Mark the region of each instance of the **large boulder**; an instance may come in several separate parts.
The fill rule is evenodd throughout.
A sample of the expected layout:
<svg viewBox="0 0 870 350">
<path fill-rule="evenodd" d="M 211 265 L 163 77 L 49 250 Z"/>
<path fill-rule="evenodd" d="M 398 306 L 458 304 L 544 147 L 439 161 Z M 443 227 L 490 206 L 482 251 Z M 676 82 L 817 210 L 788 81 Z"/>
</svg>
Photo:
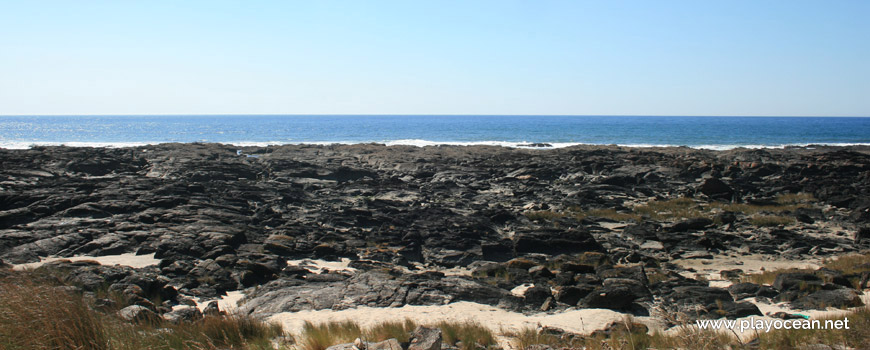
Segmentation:
<svg viewBox="0 0 870 350">
<path fill-rule="evenodd" d="M 833 290 L 820 290 L 799 298 L 791 303 L 792 307 L 799 309 L 814 309 L 823 310 L 829 307 L 842 308 L 855 307 L 864 305 L 858 292 L 851 289 L 844 288 Z"/>
<path fill-rule="evenodd" d="M 708 178 L 699 186 L 698 190 L 709 197 L 713 198 L 726 199 L 730 199 L 734 192 L 732 188 L 720 179 L 714 178 Z"/>
<path fill-rule="evenodd" d="M 603 251 L 603 247 L 599 244 L 589 232 L 572 229 L 567 230 L 553 229 L 543 229 L 533 232 L 518 233 L 514 240 L 514 249 L 517 254 L 539 253 L 551 255 L 568 254 L 574 254 L 591 251 Z"/>
<path fill-rule="evenodd" d="M 581 300 L 580 305 L 590 308 L 602 308 L 616 310 L 628 310 L 635 301 L 651 298 L 651 294 L 645 286 L 636 280 L 621 278 L 610 278 L 605 280 L 601 286 L 597 287 Z"/>
</svg>

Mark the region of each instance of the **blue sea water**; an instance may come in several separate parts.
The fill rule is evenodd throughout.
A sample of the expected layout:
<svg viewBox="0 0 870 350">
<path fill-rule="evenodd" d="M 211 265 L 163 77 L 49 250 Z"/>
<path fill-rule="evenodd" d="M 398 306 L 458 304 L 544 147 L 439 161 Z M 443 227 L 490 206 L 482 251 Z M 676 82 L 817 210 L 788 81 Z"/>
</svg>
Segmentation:
<svg viewBox="0 0 870 350">
<path fill-rule="evenodd" d="M 325 116 L 283 115 L 226 115 L 214 116 L 199 115 L 195 116 L 0 116 L 0 148 L 25 148 L 35 145 L 125 146 L 169 142 L 213 142 L 242 145 L 292 144 L 307 143 L 376 143 L 421 145 L 442 144 L 487 144 L 520 147 L 529 143 L 545 143 L 558 147 L 580 144 L 613 144 L 633 146 L 686 146 L 698 148 L 723 149 L 739 147 L 774 147 L 815 144 L 838 145 L 870 144 L 870 118 L 820 117 L 674 117 L 652 116 L 454 116 L 347 115 Z"/>
</svg>

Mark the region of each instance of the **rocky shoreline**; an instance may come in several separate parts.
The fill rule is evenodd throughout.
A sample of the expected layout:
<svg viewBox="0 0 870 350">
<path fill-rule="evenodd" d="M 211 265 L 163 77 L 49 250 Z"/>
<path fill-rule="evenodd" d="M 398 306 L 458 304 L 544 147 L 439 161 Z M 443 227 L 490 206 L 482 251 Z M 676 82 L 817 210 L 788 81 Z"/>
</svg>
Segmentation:
<svg viewBox="0 0 870 350">
<path fill-rule="evenodd" d="M 815 262 L 868 248 L 870 233 L 870 147 L 806 147 L 712 151 L 683 148 L 628 148 L 612 146 L 583 146 L 546 150 L 475 146 L 294 145 L 261 147 L 240 147 L 217 144 L 165 144 L 132 148 L 35 147 L 27 150 L 0 150 L 0 265 L 34 263 L 45 257 L 104 256 L 124 254 L 153 255 L 157 266 L 137 267 L 60 260 L 46 264 L 86 293 L 105 287 L 123 293 L 138 307 L 166 317 L 178 317 L 179 307 L 244 289 L 240 311 L 259 316 L 302 311 L 474 302 L 516 312 L 531 313 L 600 308 L 640 316 L 679 312 L 691 319 L 762 315 L 757 303 L 788 303 L 795 309 L 848 308 L 862 304 L 859 283 L 866 283 L 870 266 L 841 271 L 826 268 L 777 274 L 769 285 L 747 282 L 741 277 L 762 270 L 726 268 L 709 275 L 678 261 L 714 261 L 720 257 L 766 261 Z M 342 267 L 322 268 L 304 260 L 345 261 Z M 711 277 L 730 282 L 719 286 L 710 282 Z"/>
</svg>

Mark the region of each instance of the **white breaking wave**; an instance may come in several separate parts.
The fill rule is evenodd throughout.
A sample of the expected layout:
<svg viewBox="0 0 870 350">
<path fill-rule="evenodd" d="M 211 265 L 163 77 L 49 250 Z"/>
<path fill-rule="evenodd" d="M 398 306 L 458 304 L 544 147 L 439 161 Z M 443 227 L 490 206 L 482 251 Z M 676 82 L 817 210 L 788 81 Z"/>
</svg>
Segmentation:
<svg viewBox="0 0 870 350">
<path fill-rule="evenodd" d="M 591 146 L 600 145 L 611 145 L 635 148 L 680 147 L 721 151 L 739 148 L 754 149 L 780 149 L 788 147 L 833 146 L 870 146 L 870 143 L 803 143 L 772 145 L 746 144 L 702 145 L 689 146 L 674 144 L 617 144 L 569 142 L 497 141 L 437 141 L 417 139 L 403 139 L 399 140 L 363 141 L 243 141 L 215 142 L 216 143 L 244 147 L 261 147 L 287 145 L 346 145 L 375 143 L 390 146 L 395 146 L 399 145 L 421 147 L 432 146 L 497 146 L 509 148 L 534 149 L 552 149 L 583 145 Z M 171 142 L 154 141 L 150 142 L 82 142 L 78 141 L 70 142 L 20 141 L 0 141 L 0 148 L 11 149 L 27 149 L 38 146 L 57 146 L 80 147 L 111 148 L 138 147 Z"/>
<path fill-rule="evenodd" d="M 57 146 L 80 147 L 109 148 L 140 147 L 138 146 L 154 145 L 162 142 L 77 142 L 56 142 L 34 141 L 0 141 L 0 148 L 11 149 L 27 149 L 39 146 Z"/>
</svg>

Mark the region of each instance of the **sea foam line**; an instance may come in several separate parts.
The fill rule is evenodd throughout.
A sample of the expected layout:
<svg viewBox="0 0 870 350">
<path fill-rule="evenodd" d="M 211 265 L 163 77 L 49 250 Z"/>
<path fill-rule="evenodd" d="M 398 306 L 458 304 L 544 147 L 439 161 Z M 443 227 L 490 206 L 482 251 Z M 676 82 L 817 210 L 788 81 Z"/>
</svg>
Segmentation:
<svg viewBox="0 0 870 350">
<path fill-rule="evenodd" d="M 398 140 L 364 141 L 240 141 L 212 142 L 214 143 L 244 147 L 261 147 L 287 145 L 347 145 L 376 143 L 388 146 L 411 146 L 420 147 L 444 145 L 449 146 L 497 146 L 509 148 L 534 149 L 553 149 L 584 145 L 585 146 L 602 146 L 613 145 L 622 147 L 641 148 L 672 147 L 681 147 L 686 145 L 670 144 L 618 144 L 573 142 L 489 141 L 437 141 L 417 139 L 402 139 Z M 28 149 L 40 146 L 59 146 L 105 148 L 116 148 L 137 147 L 169 143 L 174 141 L 126 142 L 97 142 L 67 141 L 59 142 L 37 141 L 0 141 L 0 148 L 11 149 Z M 718 145 L 714 144 L 685 146 L 694 149 L 717 150 L 729 150 L 738 148 L 755 149 L 780 149 L 788 147 L 829 146 L 845 147 L 850 146 L 870 146 L 870 143 L 839 143 L 811 142 L 807 143 L 781 144 L 777 145 L 745 144 L 726 144 Z M 210 141 L 195 141 L 208 143 Z"/>
</svg>

